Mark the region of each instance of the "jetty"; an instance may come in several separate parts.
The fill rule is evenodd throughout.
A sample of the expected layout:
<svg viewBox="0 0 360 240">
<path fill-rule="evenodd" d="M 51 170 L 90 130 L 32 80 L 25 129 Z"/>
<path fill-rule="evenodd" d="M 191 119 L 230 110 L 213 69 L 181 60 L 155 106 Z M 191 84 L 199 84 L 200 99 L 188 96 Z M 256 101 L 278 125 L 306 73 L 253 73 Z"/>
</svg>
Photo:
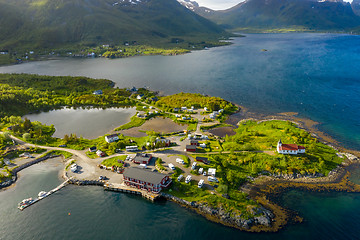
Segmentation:
<svg viewBox="0 0 360 240">
<path fill-rule="evenodd" d="M 23 210 L 28 207 L 32 205 L 49 196 L 58 191 L 67 185 L 68 185 L 71 180 L 71 178 L 68 179 L 55 188 L 51 190 L 42 196 L 35 199 L 31 201 L 26 204 L 22 205 L 19 204 L 18 208 L 21 210 Z"/>
<path fill-rule="evenodd" d="M 130 187 L 124 184 L 105 183 L 104 186 L 104 190 L 120 192 L 128 193 L 132 194 L 141 195 L 142 197 L 148 199 L 146 200 L 154 201 L 162 195 L 158 194 L 157 194 L 147 191 Z"/>
</svg>

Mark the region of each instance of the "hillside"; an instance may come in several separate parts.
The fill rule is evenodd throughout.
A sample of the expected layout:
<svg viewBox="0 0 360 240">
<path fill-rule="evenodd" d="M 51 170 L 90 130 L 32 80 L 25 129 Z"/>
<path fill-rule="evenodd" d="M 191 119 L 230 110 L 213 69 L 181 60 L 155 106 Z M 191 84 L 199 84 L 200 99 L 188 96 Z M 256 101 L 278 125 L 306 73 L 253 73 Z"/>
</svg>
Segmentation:
<svg viewBox="0 0 360 240">
<path fill-rule="evenodd" d="M 40 49 L 79 44 L 85 45 L 106 44 L 119 44 L 136 41 L 137 43 L 154 45 L 168 43 L 174 38 L 184 39 L 190 41 L 195 39 L 208 40 L 214 40 L 226 35 L 222 28 L 182 6 L 175 0 L 123 0 L 117 1 L 113 0 L 0 0 L 0 49 L 29 48 Z"/>
<path fill-rule="evenodd" d="M 194 11 L 203 16 L 217 23 L 226 28 L 234 30 L 239 29 L 250 29 L 267 30 L 285 28 L 312 30 L 335 31 L 345 31 L 360 26 L 360 17 L 354 13 L 351 4 L 340 1 L 325 1 L 295 0 L 247 0 L 230 9 L 222 11 L 205 11 L 198 7 Z"/>
</svg>

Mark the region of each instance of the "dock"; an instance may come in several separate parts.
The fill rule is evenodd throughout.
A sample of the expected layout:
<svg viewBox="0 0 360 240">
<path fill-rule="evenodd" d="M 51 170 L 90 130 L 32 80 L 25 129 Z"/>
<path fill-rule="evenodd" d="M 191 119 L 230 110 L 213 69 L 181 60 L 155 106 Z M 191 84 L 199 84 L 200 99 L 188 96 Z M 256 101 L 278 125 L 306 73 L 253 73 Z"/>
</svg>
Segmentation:
<svg viewBox="0 0 360 240">
<path fill-rule="evenodd" d="M 33 201 L 26 205 L 19 206 L 18 208 L 21 210 L 22 210 L 38 202 L 58 191 L 67 185 L 68 185 L 71 179 L 70 177 L 69 179 L 68 179 L 55 188 L 46 193 L 46 195 L 44 195 L 44 196 L 40 198 L 40 197 L 33 200 Z"/>
<path fill-rule="evenodd" d="M 146 200 L 154 201 L 162 195 L 158 194 L 157 194 L 143 190 L 134 188 L 127 186 L 124 184 L 105 183 L 104 186 L 104 190 L 120 192 L 128 193 L 137 195 L 141 195 L 142 197 L 148 199 Z"/>
</svg>

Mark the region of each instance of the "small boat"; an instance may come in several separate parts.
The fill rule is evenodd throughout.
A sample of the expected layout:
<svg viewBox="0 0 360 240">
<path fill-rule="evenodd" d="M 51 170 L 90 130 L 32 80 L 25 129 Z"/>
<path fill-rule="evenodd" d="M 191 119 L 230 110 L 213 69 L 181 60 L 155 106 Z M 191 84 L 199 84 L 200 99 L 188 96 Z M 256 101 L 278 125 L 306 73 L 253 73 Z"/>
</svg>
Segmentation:
<svg viewBox="0 0 360 240">
<path fill-rule="evenodd" d="M 40 191 L 38 195 L 38 198 L 41 199 L 47 196 L 48 193 L 44 191 Z"/>
<path fill-rule="evenodd" d="M 26 207 L 32 204 L 34 201 L 32 198 L 27 198 L 29 199 L 25 199 L 21 201 L 18 205 L 18 207 L 21 211 L 22 210 Z"/>
</svg>

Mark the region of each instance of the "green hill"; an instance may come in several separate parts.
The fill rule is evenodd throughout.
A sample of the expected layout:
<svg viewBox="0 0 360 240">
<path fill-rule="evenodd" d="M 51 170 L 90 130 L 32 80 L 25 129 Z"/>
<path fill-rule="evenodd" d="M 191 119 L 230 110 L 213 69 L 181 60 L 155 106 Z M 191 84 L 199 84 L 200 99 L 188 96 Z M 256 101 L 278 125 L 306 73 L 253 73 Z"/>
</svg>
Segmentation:
<svg viewBox="0 0 360 240">
<path fill-rule="evenodd" d="M 227 35 L 222 28 L 182 6 L 175 0 L 118 0 L 72 0 L 0 0 L 0 49 L 12 49 L 25 48 L 39 49 L 71 46 L 78 44 L 91 46 L 97 44 L 121 44 L 127 41 L 135 41 L 141 44 L 159 45 L 170 42 L 173 38 L 179 38 L 191 41 L 195 39 L 214 40 Z"/>
<path fill-rule="evenodd" d="M 232 8 L 222 11 L 195 11 L 200 14 L 228 29 L 244 29 L 248 28 L 261 30 L 287 28 L 312 30 L 331 31 L 347 31 L 360 25 L 360 17 L 355 14 L 350 4 L 339 1 L 328 1 L 322 2 L 306 0 L 249 0 L 239 4 Z"/>
</svg>

